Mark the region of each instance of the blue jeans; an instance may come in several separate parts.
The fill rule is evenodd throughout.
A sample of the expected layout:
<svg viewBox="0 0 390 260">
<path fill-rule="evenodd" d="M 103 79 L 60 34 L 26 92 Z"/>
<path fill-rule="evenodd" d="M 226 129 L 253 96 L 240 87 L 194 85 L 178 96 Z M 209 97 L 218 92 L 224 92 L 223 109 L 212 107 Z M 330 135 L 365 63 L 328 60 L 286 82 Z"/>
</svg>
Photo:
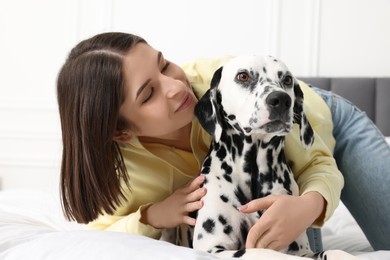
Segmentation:
<svg viewBox="0 0 390 260">
<path fill-rule="evenodd" d="M 320 252 L 324 251 L 323 250 L 322 238 L 321 229 L 317 228 L 309 228 L 308 230 L 307 228 L 306 234 L 307 234 L 311 250 L 315 253 Z"/>
<path fill-rule="evenodd" d="M 334 125 L 333 134 L 336 140 L 334 155 L 339 169 L 344 176 L 345 184 L 341 194 L 341 199 L 357 222 L 366 236 L 374 250 L 390 250 L 390 199 L 389 195 L 390 191 L 390 148 L 381 132 L 367 116 L 349 101 L 333 93 L 313 87 L 314 91 L 320 95 L 330 108 Z"/>
</svg>

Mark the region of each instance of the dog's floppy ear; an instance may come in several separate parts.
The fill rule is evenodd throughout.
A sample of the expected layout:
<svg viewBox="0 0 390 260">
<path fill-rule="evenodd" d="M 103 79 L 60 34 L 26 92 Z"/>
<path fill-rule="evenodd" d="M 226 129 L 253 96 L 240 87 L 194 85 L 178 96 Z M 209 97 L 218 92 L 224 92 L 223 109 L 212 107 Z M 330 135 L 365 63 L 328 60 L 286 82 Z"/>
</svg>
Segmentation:
<svg viewBox="0 0 390 260">
<path fill-rule="evenodd" d="M 298 82 L 295 80 L 294 85 L 294 92 L 295 96 L 294 109 L 293 107 L 294 113 L 294 123 L 298 124 L 300 128 L 300 139 L 303 146 L 306 149 L 310 148 L 312 144 L 314 141 L 314 135 L 313 130 L 308 120 L 304 111 L 303 106 L 304 95 L 300 87 Z"/>
<path fill-rule="evenodd" d="M 203 96 L 198 102 L 195 108 L 195 115 L 198 119 L 203 128 L 211 135 L 213 136 L 216 142 L 218 142 L 220 138 L 222 133 L 221 116 L 221 109 L 220 111 L 221 103 L 221 97 L 219 92 L 218 87 L 221 77 L 223 67 L 220 67 L 214 74 L 211 83 L 210 88 Z"/>
</svg>

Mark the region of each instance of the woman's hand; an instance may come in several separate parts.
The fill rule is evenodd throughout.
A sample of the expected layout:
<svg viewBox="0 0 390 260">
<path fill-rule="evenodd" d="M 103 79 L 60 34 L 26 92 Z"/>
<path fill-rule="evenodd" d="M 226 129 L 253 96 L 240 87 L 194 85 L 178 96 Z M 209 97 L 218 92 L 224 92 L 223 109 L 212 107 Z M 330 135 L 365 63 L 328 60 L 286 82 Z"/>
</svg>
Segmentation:
<svg viewBox="0 0 390 260">
<path fill-rule="evenodd" d="M 169 228 L 176 227 L 181 224 L 195 225 L 195 219 L 189 216 L 188 214 L 199 209 L 203 206 L 203 201 L 200 200 L 206 193 L 206 188 L 199 188 L 205 179 L 204 176 L 199 176 L 191 181 L 183 187 L 178 189 L 174 193 L 164 200 L 160 202 L 151 205 L 142 212 L 141 222 L 151 225 L 156 228 Z"/>
<path fill-rule="evenodd" d="M 317 218 L 323 214 L 326 203 L 322 195 L 317 192 L 309 192 L 301 196 L 279 195 L 270 195 L 266 197 L 254 200 L 241 207 L 240 211 L 244 213 L 251 213 L 261 210 L 265 210 L 262 216 L 250 230 L 247 237 L 246 248 L 267 248 L 277 250 L 281 250 L 286 248 L 314 222 Z"/>
</svg>

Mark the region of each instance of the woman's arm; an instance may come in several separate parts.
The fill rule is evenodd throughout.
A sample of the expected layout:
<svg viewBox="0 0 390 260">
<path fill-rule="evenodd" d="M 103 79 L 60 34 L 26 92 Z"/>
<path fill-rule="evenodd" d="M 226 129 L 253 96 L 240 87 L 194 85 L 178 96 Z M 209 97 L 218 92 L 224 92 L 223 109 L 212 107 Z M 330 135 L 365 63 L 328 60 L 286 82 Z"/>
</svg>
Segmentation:
<svg viewBox="0 0 390 260">
<path fill-rule="evenodd" d="M 171 195 L 159 202 L 151 203 L 140 206 L 137 211 L 126 214 L 130 201 L 119 207 L 114 215 L 102 215 L 96 220 L 87 225 L 87 229 L 93 229 L 114 231 L 125 232 L 142 235 L 157 239 L 160 237 L 162 228 L 168 228 L 175 227 L 183 223 L 190 225 L 195 225 L 195 219 L 191 218 L 188 214 L 199 209 L 204 205 L 201 199 L 206 193 L 205 189 L 200 187 L 204 180 L 204 176 L 199 176 L 183 187 L 178 189 Z"/>
</svg>

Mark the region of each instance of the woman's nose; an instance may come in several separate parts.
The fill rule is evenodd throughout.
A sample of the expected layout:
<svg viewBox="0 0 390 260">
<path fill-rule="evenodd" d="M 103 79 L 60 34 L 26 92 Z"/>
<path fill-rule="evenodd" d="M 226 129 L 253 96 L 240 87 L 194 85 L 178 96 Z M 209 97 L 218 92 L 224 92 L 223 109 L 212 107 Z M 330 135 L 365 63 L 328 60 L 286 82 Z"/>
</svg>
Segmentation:
<svg viewBox="0 0 390 260">
<path fill-rule="evenodd" d="M 183 87 L 183 83 L 179 80 L 170 77 L 164 76 L 163 76 L 161 80 L 161 82 L 162 88 L 167 98 L 173 98 L 178 94 L 179 94 L 181 90 Z"/>
</svg>

